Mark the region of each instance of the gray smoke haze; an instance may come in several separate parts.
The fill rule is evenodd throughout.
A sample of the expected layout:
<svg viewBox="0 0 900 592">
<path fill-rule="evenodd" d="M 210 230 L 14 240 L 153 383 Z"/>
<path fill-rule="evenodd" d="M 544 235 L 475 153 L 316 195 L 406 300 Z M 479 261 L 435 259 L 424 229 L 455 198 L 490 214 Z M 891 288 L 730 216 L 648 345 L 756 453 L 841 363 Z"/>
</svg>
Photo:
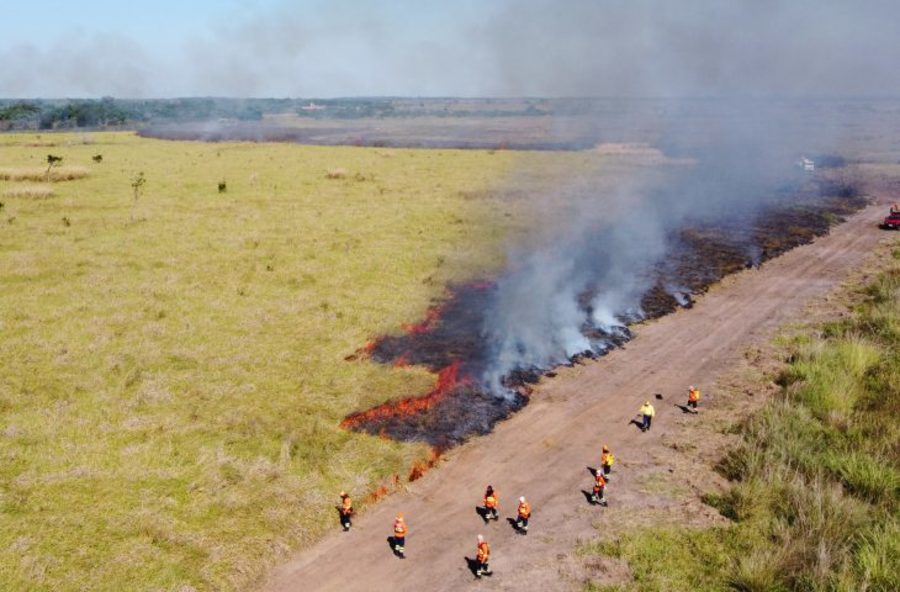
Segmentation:
<svg viewBox="0 0 900 592">
<path fill-rule="evenodd" d="M 283 96 L 721 96 L 900 95 L 900 46 L 895 39 L 900 7 L 894 0 L 842 2 L 756 0 L 671 2 L 643 0 L 509 0 L 486 3 L 463 1 L 450 3 L 404 1 L 366 4 L 347 0 L 311 0 L 306 2 L 258 3 L 223 9 L 179 39 L 131 37 L 116 31 L 74 29 L 48 42 L 14 38 L 14 27 L 0 37 L 0 96 Z"/>
<path fill-rule="evenodd" d="M 483 319 L 482 336 L 486 341 L 489 359 L 480 380 L 487 390 L 508 395 L 503 379 L 515 371 L 543 370 L 567 362 L 573 355 L 589 352 L 598 354 L 608 350 L 629 323 L 645 317 L 641 299 L 659 280 L 658 273 L 677 246 L 678 232 L 686 227 L 701 228 L 731 222 L 731 238 L 743 251 L 745 260 L 757 260 L 761 249 L 751 232 L 754 220 L 765 208 L 787 198 L 783 187 L 802 176 L 794 162 L 804 150 L 840 151 L 841 135 L 824 133 L 813 139 L 795 122 L 804 105 L 766 100 L 718 101 L 668 101 L 658 103 L 680 111 L 668 133 L 671 150 L 688 157 L 660 167 L 662 176 L 653 179 L 650 172 L 623 179 L 613 191 L 592 188 L 589 175 L 561 185 L 557 194 L 536 197 L 568 212 L 564 220 L 551 223 L 539 239 L 512 247 L 508 253 L 509 269 L 500 279 Z M 683 289 L 676 283 L 662 286 L 677 299 L 684 299 Z"/>
</svg>

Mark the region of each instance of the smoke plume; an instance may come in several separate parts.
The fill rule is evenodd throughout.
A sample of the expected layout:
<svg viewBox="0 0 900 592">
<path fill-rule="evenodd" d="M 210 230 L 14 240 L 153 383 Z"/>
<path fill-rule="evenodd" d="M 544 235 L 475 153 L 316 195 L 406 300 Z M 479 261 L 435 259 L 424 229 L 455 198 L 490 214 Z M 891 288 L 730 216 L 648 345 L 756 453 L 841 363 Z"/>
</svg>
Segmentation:
<svg viewBox="0 0 900 592">
<path fill-rule="evenodd" d="M 586 179 L 572 181 L 573 187 L 561 188 L 553 204 L 564 194 L 565 219 L 549 225 L 541 239 L 510 248 L 509 270 L 499 281 L 485 313 L 482 332 L 490 358 L 481 378 L 484 386 L 493 393 L 506 393 L 505 380 L 513 371 L 539 371 L 566 362 L 576 354 L 599 354 L 610 348 L 629 323 L 644 317 L 642 298 L 658 284 L 674 298 L 686 303 L 685 289 L 680 287 L 674 270 L 667 267 L 668 258 L 679 245 L 679 233 L 686 228 L 727 227 L 746 261 L 758 261 L 761 250 L 750 230 L 761 212 L 792 198 L 791 191 L 805 178 L 793 163 L 802 149 L 834 148 L 838 138 L 823 135 L 813 142 L 790 122 L 803 107 L 763 101 L 670 102 L 660 103 L 677 112 L 661 142 L 684 158 L 660 167 L 667 170 L 658 179 L 626 179 L 613 192 L 596 190 Z"/>
</svg>

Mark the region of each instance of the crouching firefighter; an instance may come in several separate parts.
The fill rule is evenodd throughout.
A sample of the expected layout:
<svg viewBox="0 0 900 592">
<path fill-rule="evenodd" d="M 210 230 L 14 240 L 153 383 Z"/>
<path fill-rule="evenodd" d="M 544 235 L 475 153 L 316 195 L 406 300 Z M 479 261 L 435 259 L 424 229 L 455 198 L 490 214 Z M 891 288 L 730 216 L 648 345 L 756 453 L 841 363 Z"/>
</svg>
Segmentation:
<svg viewBox="0 0 900 592">
<path fill-rule="evenodd" d="M 598 504 L 605 507 L 607 504 L 605 497 L 605 487 L 607 482 L 601 469 L 596 469 L 595 482 L 591 498 L 592 504 Z"/>
<path fill-rule="evenodd" d="M 484 575 L 491 576 L 493 574 L 489 567 L 488 563 L 490 555 L 490 548 L 483 536 L 479 534 L 477 538 L 476 566 L 475 575 L 477 579 Z"/>
<path fill-rule="evenodd" d="M 517 519 L 515 525 L 517 530 L 520 534 L 527 535 L 528 529 L 528 522 L 531 515 L 531 507 L 524 496 L 519 498 L 519 503 L 517 513 Z"/>
<path fill-rule="evenodd" d="M 340 521 L 344 531 L 350 531 L 352 524 L 352 516 L 354 512 L 352 505 L 352 501 L 350 497 L 345 491 L 340 492 L 341 504 L 338 508 L 340 515 Z"/>
<path fill-rule="evenodd" d="M 401 558 L 405 558 L 405 539 L 408 532 L 408 528 L 406 524 L 402 513 L 398 513 L 393 525 L 393 548 L 396 555 Z"/>
</svg>

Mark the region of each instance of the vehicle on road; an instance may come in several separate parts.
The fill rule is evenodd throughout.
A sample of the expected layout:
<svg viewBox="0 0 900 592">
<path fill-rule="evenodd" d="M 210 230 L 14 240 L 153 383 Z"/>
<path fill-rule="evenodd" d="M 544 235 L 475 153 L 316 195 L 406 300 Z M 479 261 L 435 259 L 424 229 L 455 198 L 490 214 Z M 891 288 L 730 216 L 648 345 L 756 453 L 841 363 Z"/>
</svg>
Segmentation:
<svg viewBox="0 0 900 592">
<path fill-rule="evenodd" d="M 892 211 L 884 220 L 881 226 L 883 229 L 890 230 L 896 230 L 900 229 L 900 211 Z"/>
</svg>

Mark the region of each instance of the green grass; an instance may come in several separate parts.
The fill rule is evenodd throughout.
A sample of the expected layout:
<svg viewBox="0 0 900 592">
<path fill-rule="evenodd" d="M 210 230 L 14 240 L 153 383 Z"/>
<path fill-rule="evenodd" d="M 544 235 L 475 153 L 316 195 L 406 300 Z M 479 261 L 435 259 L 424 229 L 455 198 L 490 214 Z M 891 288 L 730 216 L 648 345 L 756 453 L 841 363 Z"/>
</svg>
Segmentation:
<svg viewBox="0 0 900 592">
<path fill-rule="evenodd" d="M 175 590 L 185 584 L 200 590 L 244 590 L 293 549 L 309 544 L 335 525 L 336 493 L 345 488 L 362 508 L 366 495 L 428 454 L 425 447 L 347 432 L 337 427 L 344 415 L 394 398 L 427 393 L 435 378 L 418 368 L 401 369 L 343 359 L 371 338 L 418 319 L 447 283 L 488 273 L 502 265 L 506 238 L 527 236 L 532 221 L 549 224 L 558 208 L 548 201 L 565 199 L 567 177 L 601 165 L 596 188 L 614 187 L 616 171 L 630 176 L 629 164 L 586 153 L 532 153 L 308 147 L 285 144 L 163 142 L 117 133 L 0 135 L 0 167 L 16 171 L 42 167 L 49 150 L 90 174 L 53 184 L 53 199 L 3 197 L 0 213 L 0 583 L 8 590 Z M 135 204 L 131 182 L 142 171 L 148 183 Z M 0 195 L 21 184 L 0 180 Z M 335 168 L 348 171 L 342 179 L 325 178 Z M 522 199 L 529 190 L 552 200 Z"/>
<path fill-rule="evenodd" d="M 423 393 L 434 379 L 425 372 L 343 361 L 365 340 L 417 317 L 447 280 L 458 278 L 464 269 L 497 266 L 500 256 L 487 203 L 462 199 L 462 193 L 485 191 L 511 167 L 513 155 L 466 152 L 392 151 L 391 157 L 374 150 L 276 145 L 175 143 L 141 140 L 125 134 L 99 134 L 92 143 L 53 147 L 69 164 L 91 167 L 89 177 L 57 184 L 52 202 L 6 199 L 0 222 L 0 331 L 0 578 L 8 589 L 51 590 L 173 589 L 183 583 L 202 589 L 241 589 L 285 550 L 310 541 L 333 523 L 330 507 L 338 490 L 351 490 L 358 500 L 394 473 L 404 474 L 423 449 L 341 431 L 337 424 L 346 413 L 393 397 Z M 47 149 L 23 147 L 27 136 L 0 136 L 0 164 L 18 168 L 39 164 Z M 140 170 L 149 180 L 135 207 L 130 180 Z M 325 171 L 340 166 L 366 179 L 327 180 Z M 220 179 L 228 179 L 228 193 L 217 193 Z M 102 165 L 90 161 L 94 153 L 103 153 Z"/>
<path fill-rule="evenodd" d="M 707 495 L 705 500 L 733 522 L 729 526 L 697 529 L 676 527 L 646 529 L 613 542 L 583 543 L 580 553 L 615 556 L 627 560 L 634 575 L 632 582 L 614 587 L 587 586 L 588 590 L 667 591 L 671 590 L 802 591 L 825 590 L 886 592 L 900 589 L 900 431 L 897 420 L 900 413 L 900 267 L 895 264 L 862 291 L 865 297 L 852 318 L 826 326 L 820 338 L 796 339 L 791 362 L 779 379 L 784 391 L 741 427 L 742 442 L 721 461 L 720 469 L 734 484 L 723 495 Z"/>
</svg>

